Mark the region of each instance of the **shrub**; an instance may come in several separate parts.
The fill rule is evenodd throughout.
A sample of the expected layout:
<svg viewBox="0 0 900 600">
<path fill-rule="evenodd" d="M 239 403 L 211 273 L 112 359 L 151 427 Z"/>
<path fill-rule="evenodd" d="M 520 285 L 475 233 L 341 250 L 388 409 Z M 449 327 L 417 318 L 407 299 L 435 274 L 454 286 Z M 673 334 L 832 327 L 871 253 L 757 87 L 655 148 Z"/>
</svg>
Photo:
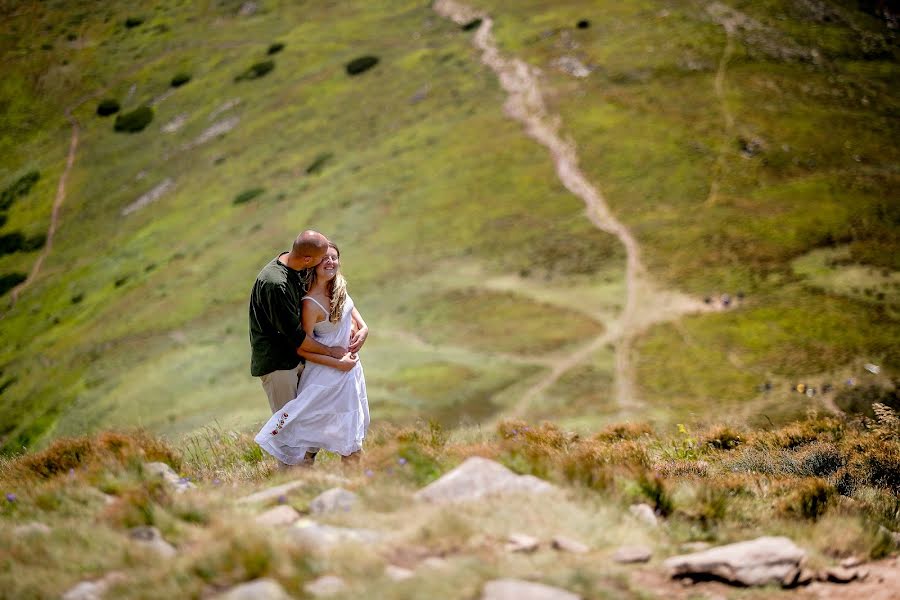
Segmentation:
<svg viewBox="0 0 900 600">
<path fill-rule="evenodd" d="M 742 436 L 730 427 L 721 425 L 713 428 L 704 434 L 701 438 L 703 444 L 712 448 L 720 450 L 730 450 L 735 448 L 743 442 Z"/>
<path fill-rule="evenodd" d="M 646 423 L 621 423 L 619 424 L 613 424 L 608 426 L 594 437 L 595 439 L 603 441 L 628 440 L 637 439 L 641 437 L 652 435 L 653 431 L 652 427 Z"/>
<path fill-rule="evenodd" d="M 8 234 L 0 235 L 0 256 L 8 254 L 12 254 L 23 250 L 26 240 L 25 236 L 19 232 L 13 232 Z"/>
<path fill-rule="evenodd" d="M 460 27 L 464 31 L 471 31 L 479 28 L 483 22 L 483 18 L 476 18 L 471 20 Z"/>
<path fill-rule="evenodd" d="M 236 82 L 240 81 L 257 79 L 266 75 L 274 69 L 275 65 L 274 60 L 266 60 L 253 64 L 245 71 L 235 78 Z"/>
<path fill-rule="evenodd" d="M 102 117 L 109 116 L 118 112 L 121 108 L 119 102 L 114 99 L 104 99 L 97 105 L 96 114 Z"/>
<path fill-rule="evenodd" d="M 40 178 L 39 171 L 30 171 L 18 179 L 0 193 L 0 211 L 5 211 L 19 198 L 28 194 Z"/>
<path fill-rule="evenodd" d="M 252 188 L 239 193 L 234 199 L 232 203 L 236 205 L 241 204 L 248 202 L 261 195 L 265 192 L 265 188 Z"/>
<path fill-rule="evenodd" d="M 116 118 L 114 126 L 114 130 L 118 132 L 134 133 L 139 132 L 146 128 L 153 119 L 154 115 L 152 108 L 148 106 L 142 106 L 128 113 L 121 113 Z"/>
<path fill-rule="evenodd" d="M 379 62 L 379 58 L 371 55 L 368 55 L 359 57 L 346 64 L 346 71 L 348 75 L 353 76 L 360 74 L 374 67 Z"/>
<path fill-rule="evenodd" d="M 835 397 L 835 403 L 846 412 L 865 416 L 871 418 L 876 417 L 872 406 L 877 403 L 887 406 L 896 410 L 900 410 L 900 391 L 896 381 L 892 389 L 878 385 L 859 386 L 842 389 Z"/>
<path fill-rule="evenodd" d="M 125 27 L 129 29 L 137 27 L 144 23 L 144 19 L 141 17 L 136 17 L 132 16 L 127 18 L 124 23 Z"/>
<path fill-rule="evenodd" d="M 191 80 L 191 74 L 183 72 L 178 72 L 172 79 L 170 83 L 171 87 L 177 88 L 185 84 Z"/>
<path fill-rule="evenodd" d="M 27 276 L 23 273 L 17 272 L 0 275 L 0 295 L 4 294 L 26 280 Z"/>
<path fill-rule="evenodd" d="M 327 152 L 319 154 L 309 166 L 305 170 L 306 174 L 311 175 L 320 172 L 324 167 L 333 157 L 333 153 Z"/>
<path fill-rule="evenodd" d="M 816 520 L 825 513 L 835 493 L 834 487 L 821 478 L 806 478 L 789 484 L 794 488 L 782 501 L 779 507 L 782 514 L 799 517 L 812 520 Z"/>
<path fill-rule="evenodd" d="M 636 483 L 640 492 L 652 505 L 655 511 L 662 516 L 668 516 L 672 512 L 674 505 L 671 495 L 669 494 L 665 484 L 665 480 L 657 473 L 646 470 L 642 470 L 639 474 Z"/>
<path fill-rule="evenodd" d="M 274 55 L 280 52 L 284 49 L 285 45 L 284 43 L 277 42 L 271 44 L 268 49 L 267 52 L 268 55 Z"/>
<path fill-rule="evenodd" d="M 798 457 L 801 472 L 805 475 L 819 477 L 826 477 L 835 473 L 843 467 L 844 461 L 837 447 L 833 444 L 825 442 L 816 442 L 803 448 Z"/>
<path fill-rule="evenodd" d="M 7 215 L 4 213 L 0 213 L 0 228 L 2 228 L 6 223 L 8 219 Z"/>
</svg>

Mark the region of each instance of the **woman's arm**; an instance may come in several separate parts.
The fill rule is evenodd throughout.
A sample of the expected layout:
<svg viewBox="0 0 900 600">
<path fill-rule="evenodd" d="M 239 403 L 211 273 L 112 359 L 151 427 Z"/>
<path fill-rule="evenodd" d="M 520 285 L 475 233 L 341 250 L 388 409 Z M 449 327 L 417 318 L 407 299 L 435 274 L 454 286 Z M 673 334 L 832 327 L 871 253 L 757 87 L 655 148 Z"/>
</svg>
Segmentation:
<svg viewBox="0 0 900 600">
<path fill-rule="evenodd" d="M 356 307 L 354 306 L 351 313 L 353 321 L 357 325 L 357 330 L 351 338 L 349 348 L 349 353 L 357 353 L 364 343 L 367 338 L 369 330 Z"/>
<path fill-rule="evenodd" d="M 353 368 L 358 361 L 358 357 L 354 356 L 352 357 L 348 354 L 340 358 L 335 358 L 330 355 L 321 354 L 304 350 L 301 346 L 297 351 L 298 355 L 311 362 L 324 365 L 344 371 L 348 371 Z M 313 339 L 314 333 L 314 328 L 317 322 L 321 322 L 327 317 L 319 307 L 313 302 L 302 301 L 301 323 L 307 339 Z"/>
</svg>

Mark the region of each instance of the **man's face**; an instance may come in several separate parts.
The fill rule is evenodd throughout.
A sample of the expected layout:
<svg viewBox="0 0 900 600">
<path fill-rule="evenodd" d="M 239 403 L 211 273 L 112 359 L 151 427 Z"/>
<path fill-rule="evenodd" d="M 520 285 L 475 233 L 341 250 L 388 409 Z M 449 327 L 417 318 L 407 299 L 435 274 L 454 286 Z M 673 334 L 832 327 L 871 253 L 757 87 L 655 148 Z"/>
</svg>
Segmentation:
<svg viewBox="0 0 900 600">
<path fill-rule="evenodd" d="M 303 257 L 306 262 L 303 268 L 313 268 L 317 266 L 323 259 L 327 251 L 327 247 L 319 252 L 313 255 L 308 257 Z"/>
</svg>

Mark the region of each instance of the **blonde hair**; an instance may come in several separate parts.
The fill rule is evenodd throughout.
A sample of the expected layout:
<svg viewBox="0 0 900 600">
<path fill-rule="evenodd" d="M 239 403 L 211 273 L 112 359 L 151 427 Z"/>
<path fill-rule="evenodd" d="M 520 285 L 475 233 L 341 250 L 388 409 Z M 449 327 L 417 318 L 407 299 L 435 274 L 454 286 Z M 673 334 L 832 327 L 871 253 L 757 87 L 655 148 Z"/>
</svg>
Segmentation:
<svg viewBox="0 0 900 600">
<path fill-rule="evenodd" d="M 340 267 L 338 265 L 338 271 L 332 279 L 327 283 L 326 290 L 330 299 L 330 309 L 329 322 L 336 323 L 341 319 L 346 301 L 347 295 L 347 287 L 346 280 L 340 271 Z M 340 251 L 335 243 L 328 241 L 328 247 L 336 250 L 339 259 L 340 257 Z M 313 270 L 313 283 L 315 280 L 315 270 Z"/>
</svg>

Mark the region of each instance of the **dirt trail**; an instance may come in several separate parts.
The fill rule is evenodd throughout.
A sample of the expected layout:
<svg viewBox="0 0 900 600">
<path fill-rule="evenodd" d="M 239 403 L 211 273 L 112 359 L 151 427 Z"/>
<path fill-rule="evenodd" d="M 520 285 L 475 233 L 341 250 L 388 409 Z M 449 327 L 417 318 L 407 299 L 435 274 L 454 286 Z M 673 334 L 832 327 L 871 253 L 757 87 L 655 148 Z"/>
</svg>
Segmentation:
<svg viewBox="0 0 900 600">
<path fill-rule="evenodd" d="M 617 342 L 615 375 L 617 403 L 624 409 L 637 405 L 630 357 L 632 339 L 650 324 L 675 318 L 680 315 L 705 310 L 703 303 L 674 292 L 663 291 L 651 283 L 641 262 L 639 245 L 630 231 L 613 215 L 600 191 L 590 183 L 578 166 L 578 157 L 574 141 L 563 138 L 559 131 L 560 117 L 548 113 L 538 82 L 539 71 L 520 59 L 503 57 L 492 35 L 493 20 L 487 15 L 452 0 L 438 0 L 432 5 L 438 14 L 462 26 L 479 17 L 483 21 L 475 33 L 473 43 L 482 52 L 481 61 L 496 73 L 501 85 L 508 95 L 504 108 L 507 114 L 524 125 L 528 135 L 550 151 L 559 179 L 568 190 L 584 201 L 588 218 L 599 229 L 617 237 L 626 250 L 626 297 L 622 312 L 615 322 L 607 323 L 607 331 L 600 337 L 586 344 L 552 369 L 551 373 L 535 384 L 515 410 L 522 413 L 529 403 L 549 388 L 567 371 L 590 358 L 592 354 L 607 343 Z"/>
<path fill-rule="evenodd" d="M 724 135 L 713 170 L 713 175 L 708 196 L 705 202 L 705 207 L 714 206 L 718 200 L 719 183 L 723 167 L 726 151 L 734 124 L 734 117 L 729 108 L 724 93 L 724 87 L 726 68 L 734 52 L 735 36 L 737 29 L 740 24 L 738 17 L 722 10 L 716 2 L 706 10 L 725 29 L 726 41 L 719 63 L 714 82 L 715 95 L 719 102 L 724 122 Z"/>
</svg>

